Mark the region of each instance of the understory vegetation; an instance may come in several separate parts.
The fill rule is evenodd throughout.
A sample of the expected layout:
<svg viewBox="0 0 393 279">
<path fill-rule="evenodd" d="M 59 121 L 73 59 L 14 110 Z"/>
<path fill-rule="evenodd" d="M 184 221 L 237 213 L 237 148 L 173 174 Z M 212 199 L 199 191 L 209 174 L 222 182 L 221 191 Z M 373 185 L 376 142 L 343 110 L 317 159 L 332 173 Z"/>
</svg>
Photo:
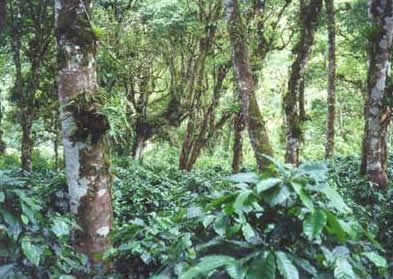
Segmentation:
<svg viewBox="0 0 393 279">
<path fill-rule="evenodd" d="M 104 255 L 105 261 L 112 261 L 112 268 L 102 278 L 235 278 L 285 278 L 289 279 L 304 278 L 391 278 L 393 232 L 391 191 L 371 192 L 369 182 L 358 175 L 359 157 L 334 157 L 329 161 L 306 161 L 297 168 L 272 161 L 270 171 L 260 175 L 252 169 L 245 169 L 240 173 L 234 175 L 224 166 L 214 168 L 202 165 L 190 172 L 178 171 L 170 159 L 158 161 L 146 159 L 143 163 L 121 158 L 115 160 L 112 167 L 113 177 L 114 225 L 112 233 L 113 247 Z M 44 159 L 36 157 L 36 165 L 44 164 L 45 168 L 36 168 L 30 177 L 22 176 L 13 158 L 5 156 L 1 159 L 0 199 L 1 205 L 0 244 L 0 278 L 72 278 L 75 272 L 88 274 L 87 257 L 72 250 L 70 239 L 71 228 L 76 225 L 70 214 L 67 187 L 64 173 L 47 166 Z M 389 168 L 389 176 L 393 170 Z"/>
<path fill-rule="evenodd" d="M 0 279 L 393 279 L 393 128 L 393 0 L 4 0 L 0 0 Z"/>
</svg>

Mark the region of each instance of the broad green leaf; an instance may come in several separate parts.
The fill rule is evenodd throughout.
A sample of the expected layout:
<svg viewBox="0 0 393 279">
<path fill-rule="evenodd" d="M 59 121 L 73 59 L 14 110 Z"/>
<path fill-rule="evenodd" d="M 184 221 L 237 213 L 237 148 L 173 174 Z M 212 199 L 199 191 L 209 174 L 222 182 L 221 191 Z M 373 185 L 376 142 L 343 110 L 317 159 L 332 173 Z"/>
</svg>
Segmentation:
<svg viewBox="0 0 393 279">
<path fill-rule="evenodd" d="M 296 257 L 297 256 L 292 256 L 291 258 L 294 263 L 298 266 L 300 267 L 305 271 L 311 275 L 316 276 L 318 272 L 317 271 L 315 267 L 308 261 L 302 258 Z"/>
<path fill-rule="evenodd" d="M 326 210 L 325 211 L 325 212 L 327 216 L 327 220 L 326 229 L 329 234 L 333 235 L 340 241 L 344 241 L 347 239 L 347 235 L 343 228 L 341 226 L 337 219 L 337 217 L 332 213 Z"/>
<path fill-rule="evenodd" d="M 263 197 L 264 200 L 272 207 L 283 203 L 289 198 L 290 194 L 290 192 L 287 186 L 285 185 L 280 185 L 280 187 L 277 187 L 270 190 L 271 191 L 264 192 Z"/>
<path fill-rule="evenodd" d="M 41 247 L 34 244 L 27 238 L 24 238 L 22 241 L 22 249 L 25 255 L 34 265 L 38 266 L 40 261 L 41 256 L 43 252 L 43 250 Z"/>
<path fill-rule="evenodd" d="M 285 279 L 299 279 L 299 274 L 297 269 L 290 260 L 288 256 L 284 252 L 280 251 L 276 252 L 275 253 L 277 266 L 280 273 L 283 277 Z"/>
<path fill-rule="evenodd" d="M 254 173 L 239 173 L 226 177 L 227 182 L 228 181 L 238 183 L 247 183 L 256 184 L 261 179 Z"/>
<path fill-rule="evenodd" d="M 189 269 L 178 278 L 180 279 L 190 279 L 214 270 L 221 267 L 236 264 L 236 260 L 233 258 L 228 256 L 218 255 L 214 255 L 210 256 L 207 256 L 202 258 L 198 264 L 194 266 Z"/>
<path fill-rule="evenodd" d="M 6 264 L 8 265 L 4 265 L 0 266 L 0 278 L 9 278 L 6 276 L 10 276 L 13 275 L 12 272 L 15 266 L 15 264 Z"/>
<path fill-rule="evenodd" d="M 320 209 L 316 209 L 311 213 L 309 213 L 303 222 L 303 231 L 306 236 L 310 239 L 312 239 L 319 235 L 321 233 L 327 222 L 327 216 L 324 211 Z"/>
<path fill-rule="evenodd" d="M 352 213 L 352 211 L 345 203 L 343 199 L 338 193 L 338 192 L 328 185 L 329 184 L 324 183 L 316 186 L 315 189 L 325 195 L 333 206 L 341 213 Z"/>
<path fill-rule="evenodd" d="M 348 261 L 348 260 L 344 258 L 340 258 L 336 260 L 336 265 L 334 271 L 334 278 L 337 279 L 357 279 L 357 277 L 354 272 L 352 268 L 352 266 Z"/>
<path fill-rule="evenodd" d="M 20 216 L 23 223 L 23 224 L 27 225 L 29 221 L 29 220 L 25 215 L 21 214 L 21 216 Z"/>
<path fill-rule="evenodd" d="M 21 205 L 23 213 L 29 218 L 32 223 L 36 223 L 35 215 L 36 213 L 33 208 L 32 208 L 27 204 L 23 202 L 22 201 Z"/>
<path fill-rule="evenodd" d="M 267 279 L 275 279 L 276 277 L 276 266 L 274 256 L 272 252 L 269 252 L 266 257 L 258 257 L 253 260 L 251 264 L 250 269 L 247 274 L 247 279 L 258 279 L 262 278 Z"/>
<path fill-rule="evenodd" d="M 309 196 L 306 194 L 303 188 L 303 185 L 300 184 L 295 182 L 292 182 L 291 184 L 294 190 L 297 194 L 304 205 L 305 206 L 311 210 L 309 211 L 313 211 L 314 209 L 313 203 Z"/>
<path fill-rule="evenodd" d="M 5 196 L 4 192 L 0 191 L 0 203 L 4 202 L 5 200 Z"/>
<path fill-rule="evenodd" d="M 244 237 L 247 242 L 252 242 L 252 239 L 255 238 L 256 234 L 255 232 L 249 223 L 245 223 L 242 227 L 242 232 Z"/>
<path fill-rule="evenodd" d="M 381 256 L 374 252 L 363 252 L 362 255 L 366 256 L 371 262 L 375 264 L 375 266 L 376 266 L 380 268 L 387 268 L 387 262 L 385 258 Z"/>
<path fill-rule="evenodd" d="M 247 269 L 242 266 L 241 265 L 237 263 L 238 264 L 228 265 L 226 267 L 226 271 L 231 278 L 234 279 L 244 279 L 246 274 Z"/>
<path fill-rule="evenodd" d="M 275 178 L 267 178 L 269 179 L 265 179 L 259 182 L 258 183 L 256 186 L 257 193 L 260 193 L 267 190 L 272 188 L 280 184 L 281 183 L 281 179 Z"/>
<path fill-rule="evenodd" d="M 214 221 L 215 217 L 214 215 L 208 215 L 206 216 L 205 216 L 203 220 L 203 224 L 204 228 L 206 228 Z"/>
<path fill-rule="evenodd" d="M 69 224 L 60 218 L 55 218 L 51 226 L 51 230 L 57 237 L 61 237 L 65 235 L 69 235 L 70 231 L 70 227 Z"/>
<path fill-rule="evenodd" d="M 7 230 L 8 235 L 14 239 L 14 240 L 18 240 L 17 239 L 22 230 L 20 223 L 19 223 L 17 218 L 12 214 L 6 210 L 5 209 L 1 209 L 0 212 L 2 215 L 5 221 L 8 225 Z"/>
<path fill-rule="evenodd" d="M 339 223 L 343 230 L 353 239 L 358 239 L 359 233 L 359 224 L 355 221 L 351 220 L 347 222 L 342 220 L 338 220 Z"/>
<path fill-rule="evenodd" d="M 58 278 L 61 279 L 75 279 L 77 278 L 71 275 L 62 275 Z"/>
<path fill-rule="evenodd" d="M 321 249 L 323 253 L 325 260 L 326 265 L 330 265 L 334 263 L 335 259 L 332 253 L 329 249 L 324 246 L 321 246 Z"/>
<path fill-rule="evenodd" d="M 242 190 L 234 202 L 233 207 L 235 211 L 235 212 L 239 212 L 243 207 L 245 203 L 249 197 L 252 192 L 248 190 Z"/>
<path fill-rule="evenodd" d="M 321 162 L 307 162 L 299 166 L 298 170 L 308 175 L 316 181 L 316 182 L 323 181 L 326 179 L 326 175 L 328 170 L 325 163 Z"/>
</svg>

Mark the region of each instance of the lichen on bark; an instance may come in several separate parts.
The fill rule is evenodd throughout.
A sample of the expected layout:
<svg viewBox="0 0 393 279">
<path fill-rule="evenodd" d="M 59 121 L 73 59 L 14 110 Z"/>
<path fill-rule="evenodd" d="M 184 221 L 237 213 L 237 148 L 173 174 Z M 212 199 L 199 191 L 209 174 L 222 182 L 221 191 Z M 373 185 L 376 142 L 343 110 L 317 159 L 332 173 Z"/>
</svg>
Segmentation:
<svg viewBox="0 0 393 279">
<path fill-rule="evenodd" d="M 390 117 L 384 117 L 384 115 L 390 114 L 386 106 L 383 101 L 386 95 L 386 81 L 389 70 L 392 44 L 393 28 L 393 0 L 369 0 L 369 14 L 373 28 L 373 36 L 369 36 L 369 57 L 368 80 L 368 97 L 365 107 L 365 129 L 362 152 L 362 171 L 367 173 L 371 181 L 381 187 L 385 187 L 388 183 L 388 179 L 384 165 L 386 158 L 386 142 L 385 144 L 386 130 L 390 123 Z"/>
<path fill-rule="evenodd" d="M 104 138 L 108 125 L 107 119 L 99 111 L 99 105 L 96 101 L 98 92 L 95 64 L 96 39 L 89 20 L 89 12 L 91 8 L 91 1 L 71 0 L 57 0 L 55 8 L 56 14 L 56 31 L 58 47 L 58 73 L 57 77 L 58 93 L 61 106 L 61 115 L 66 168 L 70 197 L 71 209 L 81 230 L 74 229 L 72 239 L 73 245 L 78 251 L 87 254 L 92 267 L 93 275 L 99 272 L 103 263 L 102 256 L 111 244 L 109 234 L 112 224 L 111 184 L 110 165 L 106 152 Z"/>
</svg>

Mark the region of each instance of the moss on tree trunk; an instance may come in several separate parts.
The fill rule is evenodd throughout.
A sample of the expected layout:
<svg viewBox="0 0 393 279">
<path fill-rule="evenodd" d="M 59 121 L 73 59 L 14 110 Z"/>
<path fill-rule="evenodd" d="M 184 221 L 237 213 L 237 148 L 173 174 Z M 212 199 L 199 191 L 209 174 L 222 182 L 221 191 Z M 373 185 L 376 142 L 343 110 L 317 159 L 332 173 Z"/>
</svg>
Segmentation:
<svg viewBox="0 0 393 279">
<path fill-rule="evenodd" d="M 56 0 L 56 27 L 58 47 L 58 72 L 57 81 L 59 98 L 62 110 L 61 116 L 67 177 L 70 196 L 71 210 L 82 230 L 73 230 L 73 246 L 79 251 L 87 255 L 94 274 L 98 274 L 102 268 L 105 268 L 102 256 L 111 244 L 109 234 L 111 229 L 113 215 L 112 211 L 110 162 L 106 150 L 104 136 L 108 126 L 107 120 L 99 111 L 99 105 L 96 101 L 97 89 L 96 71 L 95 62 L 96 39 L 89 21 L 89 12 L 91 8 L 91 1 L 67 0 Z"/>
</svg>

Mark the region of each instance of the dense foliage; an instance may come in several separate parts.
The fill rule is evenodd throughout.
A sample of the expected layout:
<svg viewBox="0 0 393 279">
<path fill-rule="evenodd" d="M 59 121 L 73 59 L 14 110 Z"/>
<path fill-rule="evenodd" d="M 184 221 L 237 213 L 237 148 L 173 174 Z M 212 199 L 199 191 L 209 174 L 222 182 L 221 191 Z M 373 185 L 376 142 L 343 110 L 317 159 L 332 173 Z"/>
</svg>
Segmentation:
<svg viewBox="0 0 393 279">
<path fill-rule="evenodd" d="M 393 1 L 380 0 L 300 0 L 0 0 L 0 279 L 104 279 L 190 279 L 194 278 L 241 279 L 393 279 L 393 157 L 389 154 L 392 146 L 393 90 L 392 68 L 393 30 Z"/>
<path fill-rule="evenodd" d="M 106 278 L 226 278 L 265 278 L 389 278 L 389 260 L 391 255 L 392 226 L 389 221 L 393 211 L 382 195 L 366 191 L 368 184 L 353 171 L 357 168 L 358 159 L 350 157 L 339 157 L 329 162 L 328 166 L 322 162 L 304 163 L 299 169 L 273 162 L 270 174 L 259 175 L 249 172 L 232 175 L 221 169 L 200 168 L 191 172 L 180 172 L 169 163 L 145 164 L 118 159 L 113 167 L 114 177 L 114 188 L 115 228 L 112 234 L 114 244 L 104 257 L 113 261 L 113 268 Z M 70 227 L 75 225 L 69 216 L 68 200 L 64 174 L 39 168 L 30 178 L 21 177 L 18 169 L 2 170 L 1 189 L 2 238 L 8 246 L 1 248 L 2 265 L 0 271 L 3 278 L 71 278 L 73 272 L 88 272 L 85 258 L 72 250 L 70 246 Z"/>
</svg>

